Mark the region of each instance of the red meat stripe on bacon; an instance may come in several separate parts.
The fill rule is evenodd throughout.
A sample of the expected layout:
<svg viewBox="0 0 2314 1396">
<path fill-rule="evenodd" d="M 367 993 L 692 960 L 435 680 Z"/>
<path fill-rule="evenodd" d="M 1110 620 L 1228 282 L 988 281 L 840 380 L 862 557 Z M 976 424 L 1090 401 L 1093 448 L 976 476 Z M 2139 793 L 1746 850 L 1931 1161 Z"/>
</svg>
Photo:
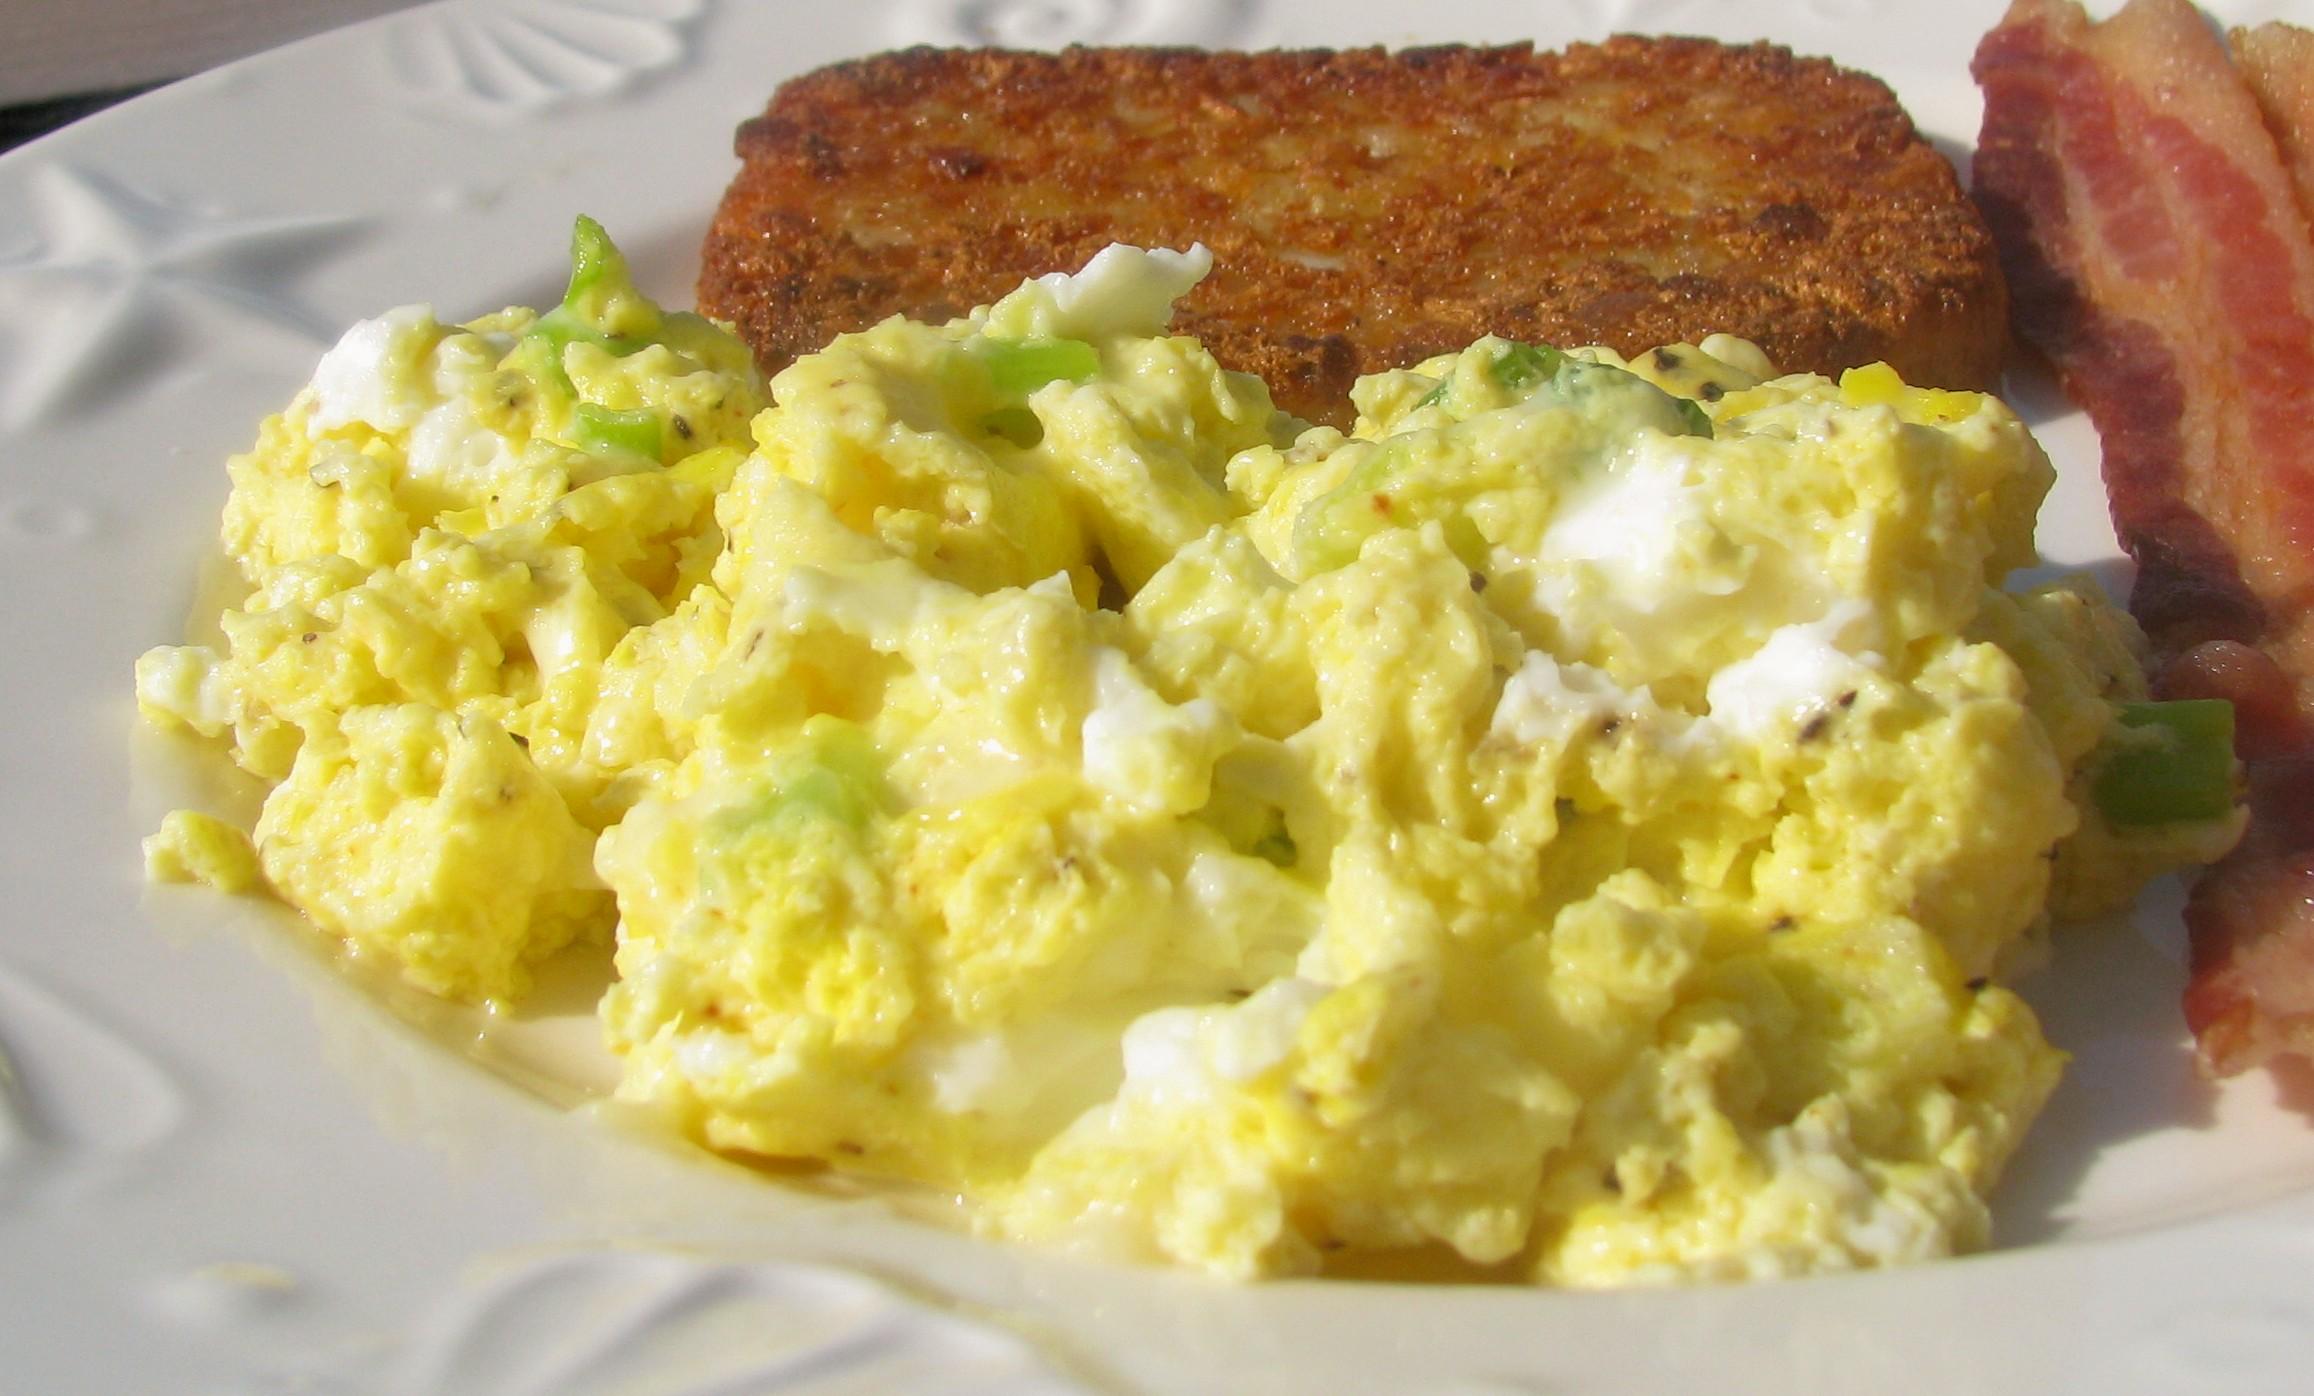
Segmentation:
<svg viewBox="0 0 2314 1396">
<path fill-rule="evenodd" d="M 2314 384 L 2314 245 L 2259 110 L 2217 36 L 2185 0 L 2134 0 L 2111 20 L 2094 25 L 2072 0 L 2019 0 L 1981 43 L 1972 67 L 1986 102 L 1974 172 L 1975 192 L 2001 249 L 2020 334 L 2047 356 L 2099 431 L 2116 532 L 2139 568 L 2130 606 L 2157 647 L 2157 687 L 2167 696 L 2220 695 L 2237 701 L 2239 746 L 2250 769 L 2251 830 L 2238 849 L 2196 881 L 2186 913 L 2193 955 L 2185 1012 L 2209 1069 L 2231 1074 L 2285 1051 L 2314 1059 Z"/>
</svg>

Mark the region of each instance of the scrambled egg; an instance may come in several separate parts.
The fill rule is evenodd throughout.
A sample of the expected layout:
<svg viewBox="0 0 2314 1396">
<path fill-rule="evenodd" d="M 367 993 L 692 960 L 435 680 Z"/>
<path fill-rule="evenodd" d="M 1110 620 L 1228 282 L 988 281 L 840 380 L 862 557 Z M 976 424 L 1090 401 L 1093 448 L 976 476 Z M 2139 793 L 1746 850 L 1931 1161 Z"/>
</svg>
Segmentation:
<svg viewBox="0 0 2314 1396">
<path fill-rule="evenodd" d="M 2058 1075 L 2060 1058 L 2000 978 L 2057 910 L 2090 911 L 2231 836 L 2231 817 L 2111 828 L 2087 793 L 2143 680 L 2127 620 L 2080 584 L 2009 594 L 2052 471 L 2018 419 L 1991 397 L 1911 389 L 1885 369 L 1779 378 L 1751 345 L 1721 337 L 1625 360 L 1494 340 L 1359 384 L 1355 432 L 1303 427 L 1165 323 L 1207 256 L 1117 247 L 944 327 L 892 319 L 762 381 L 723 331 L 642 300 L 600 230 L 582 222 L 566 303 L 447 327 L 418 307 L 355 326 L 233 471 L 224 542 L 249 586 L 217 646 L 156 649 L 138 667 L 147 716 L 221 741 L 273 790 L 253 831 L 181 815 L 148 845 L 154 874 L 269 887 L 328 932 L 443 995 L 513 1001 L 536 962 L 579 939 L 616 939 L 602 1023 L 631 1097 L 719 1150 L 812 1160 L 965 1193 L 987 1230 L 1252 1276 L 1317 1271 L 1332 1251 L 1432 1248 L 1557 1285 L 1775 1275 L 1901 1262 L 1983 1243 L 1987 1193 Z"/>
</svg>

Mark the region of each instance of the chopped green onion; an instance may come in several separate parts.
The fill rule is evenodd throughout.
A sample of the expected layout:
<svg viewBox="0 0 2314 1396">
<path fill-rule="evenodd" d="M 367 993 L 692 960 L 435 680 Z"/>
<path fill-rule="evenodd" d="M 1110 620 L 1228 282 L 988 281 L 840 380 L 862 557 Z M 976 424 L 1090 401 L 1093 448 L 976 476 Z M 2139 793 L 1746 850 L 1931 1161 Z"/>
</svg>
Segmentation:
<svg viewBox="0 0 2314 1396">
<path fill-rule="evenodd" d="M 879 754 L 864 730 L 849 722 L 823 715 L 806 720 L 800 743 L 772 759 L 768 777 L 761 781 L 753 800 L 721 809 L 714 818 L 726 833 L 768 828 L 791 835 L 816 825 L 832 825 L 855 831 L 864 830 L 885 808 L 887 793 Z"/>
<path fill-rule="evenodd" d="M 2128 731 L 2109 743 L 2110 750 L 2095 782 L 2094 799 L 2107 821 L 2114 826 L 2142 826 L 2222 818 L 2234 805 L 2233 711 L 2231 703 L 2216 698 L 2122 704 L 2118 719 Z"/>
<path fill-rule="evenodd" d="M 625 260 L 599 223 L 581 214 L 575 221 L 571 243 L 572 272 L 562 303 L 538 317 L 523 334 L 519 352 L 532 360 L 531 375 L 569 395 L 576 391 L 563 365 L 564 350 L 574 341 L 595 344 L 615 356 L 628 355 L 650 344 L 662 325 L 659 311 L 635 289 Z"/>
<path fill-rule="evenodd" d="M 1518 392 L 1555 375 L 1566 356 L 1551 346 L 1537 346 L 1515 341 L 1506 343 L 1505 351 L 1487 366 L 1497 384 L 1509 391 Z M 1451 371 L 1414 403 L 1416 409 L 1443 403 L 1451 388 L 1453 376 Z"/>
<path fill-rule="evenodd" d="M 521 349 L 537 356 L 536 374 L 565 393 L 575 395 L 576 390 L 563 365 L 564 350 L 575 341 L 595 344 L 615 356 L 623 357 L 645 346 L 646 340 L 608 336 L 581 321 L 569 317 L 563 309 L 557 308 L 533 323 L 522 335 Z"/>
<path fill-rule="evenodd" d="M 1710 439 L 1715 435 L 1712 421 L 1700 403 L 1692 399 L 1674 395 L 1675 400 L 1689 428 L 1688 434 Z"/>
<path fill-rule="evenodd" d="M 571 443 L 593 454 L 628 454 L 656 460 L 661 456 L 664 438 L 663 424 L 658 411 L 647 408 L 619 410 L 582 402 L 574 407 Z"/>
<path fill-rule="evenodd" d="M 1493 377 L 1504 388 L 1515 391 L 1531 386 L 1555 375 L 1566 356 L 1551 346 L 1539 346 L 1518 342 L 1510 342 L 1504 353 L 1489 366 Z"/>
<path fill-rule="evenodd" d="M 658 336 L 663 320 L 662 312 L 635 287 L 626 259 L 598 222 L 583 215 L 575 219 L 571 243 L 572 274 L 557 312 L 584 325 L 607 341 L 632 340 L 638 347 Z"/>
<path fill-rule="evenodd" d="M 775 823 L 804 824 L 826 820 L 854 830 L 864 829 L 878 809 L 871 773 L 864 770 L 813 765 L 793 771 L 759 810 Z"/>
<path fill-rule="evenodd" d="M 1039 338 L 1015 341 L 987 340 L 979 353 L 988 368 L 997 394 L 1008 396 L 1024 395 L 1053 381 L 1087 382 L 1100 372 L 1099 352 L 1088 342 L 1070 339 Z"/>
<path fill-rule="evenodd" d="M 876 842 L 876 827 L 890 811 L 891 801 L 876 748 L 857 726 L 823 715 L 806 720 L 799 743 L 766 755 L 767 767 L 749 794 L 707 814 L 695 843 L 698 888 L 708 906 L 727 908 L 757 904 L 765 886 L 810 868 L 816 878 L 834 869 L 857 868 Z"/>
<path fill-rule="evenodd" d="M 563 304 L 577 311 L 612 276 L 625 280 L 624 258 L 599 222 L 581 213 L 574 221 L 570 250 L 572 269 Z"/>
</svg>

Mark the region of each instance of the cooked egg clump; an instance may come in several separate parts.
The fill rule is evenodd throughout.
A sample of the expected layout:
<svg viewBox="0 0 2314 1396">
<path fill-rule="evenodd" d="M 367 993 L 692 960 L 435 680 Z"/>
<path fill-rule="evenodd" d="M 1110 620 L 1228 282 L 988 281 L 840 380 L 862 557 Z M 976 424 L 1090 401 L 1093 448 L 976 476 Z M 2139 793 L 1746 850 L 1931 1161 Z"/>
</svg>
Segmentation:
<svg viewBox="0 0 2314 1396">
<path fill-rule="evenodd" d="M 357 325 L 233 470 L 225 543 L 249 588 L 215 645 L 154 650 L 138 670 L 147 715 L 221 741 L 273 790 L 253 831 L 178 819 L 151 851 L 156 874 L 232 877 L 251 847 L 265 884 L 328 931 L 444 995 L 512 1000 L 536 962 L 578 938 L 614 934 L 616 975 L 600 1013 L 629 1097 L 719 1150 L 829 1164 L 964 1193 L 987 1231 L 1249 1277 L 1317 1271 L 1338 1251 L 1436 1251 L 1557 1285 L 1780 1275 L 1906 1262 L 1984 1243 L 1987 1194 L 2059 1074 L 2059 1057 L 2000 977 L 2059 909 L 2110 904 L 2165 867 L 2223 845 L 2227 820 L 2115 830 L 2085 793 L 2142 678 L 2128 621 L 2081 584 L 2009 593 L 2052 471 L 2017 417 L 1989 396 L 1912 389 L 1884 369 L 1779 378 L 1751 345 L 1721 338 L 1625 359 L 1494 340 L 1359 384 L 1354 432 L 1304 427 L 1165 323 L 1208 256 L 1117 247 L 945 326 L 891 319 L 759 382 L 735 340 L 638 297 L 608 243 L 586 224 L 565 305 L 449 327 L 421 308 Z"/>
<path fill-rule="evenodd" d="M 464 326 L 445 326 L 423 305 L 357 324 L 321 360 L 309 385 L 232 461 L 222 543 L 247 592 L 221 619 L 222 644 L 154 649 L 137 664 L 139 706 L 150 720 L 226 741 L 237 763 L 272 787 L 253 837 L 264 880 L 330 934 L 395 964 L 424 989 L 472 999 L 511 999 L 525 990 L 532 965 L 579 937 L 609 938 L 614 898 L 592 866 L 596 832 L 619 816 L 651 769 L 681 755 L 665 717 L 687 658 L 665 646 L 707 644 L 721 610 L 701 585 L 722 548 L 715 502 L 750 447 L 749 423 L 769 400 L 748 351 L 695 315 L 663 313 L 635 292 L 615 248 L 586 224 L 569 302 L 544 316 L 514 309 Z M 147 863 L 162 873 L 235 865 L 229 832 L 178 822 L 155 837 Z"/>
</svg>

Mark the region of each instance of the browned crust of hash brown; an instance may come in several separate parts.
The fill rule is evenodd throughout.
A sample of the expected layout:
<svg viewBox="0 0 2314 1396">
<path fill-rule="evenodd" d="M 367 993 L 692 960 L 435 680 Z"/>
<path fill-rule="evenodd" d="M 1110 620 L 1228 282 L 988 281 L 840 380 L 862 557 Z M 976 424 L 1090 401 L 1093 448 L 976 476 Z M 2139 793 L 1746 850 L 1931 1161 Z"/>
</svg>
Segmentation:
<svg viewBox="0 0 2314 1396">
<path fill-rule="evenodd" d="M 1757 340 L 1783 368 L 1826 371 L 1886 358 L 1915 383 L 1990 387 L 2005 343 L 2006 299 L 1990 238 L 1953 174 L 1878 80 L 1770 45 L 1730 46 L 1702 39 L 1620 37 L 1551 54 L 1516 47 L 1239 53 L 1165 49 L 1075 49 L 1056 54 L 918 48 L 835 65 L 790 80 L 736 136 L 742 163 L 705 240 L 700 308 L 737 324 L 769 369 L 895 312 L 938 320 L 991 301 L 1031 275 L 1076 267 L 1108 242 L 1213 249 L 1217 269 L 1175 320 L 1228 366 L 1260 374 L 1290 411 L 1338 423 L 1353 378 L 1462 346 L 1483 332 L 1557 344 L 1606 343 L 1626 353 L 1723 330 Z"/>
</svg>

